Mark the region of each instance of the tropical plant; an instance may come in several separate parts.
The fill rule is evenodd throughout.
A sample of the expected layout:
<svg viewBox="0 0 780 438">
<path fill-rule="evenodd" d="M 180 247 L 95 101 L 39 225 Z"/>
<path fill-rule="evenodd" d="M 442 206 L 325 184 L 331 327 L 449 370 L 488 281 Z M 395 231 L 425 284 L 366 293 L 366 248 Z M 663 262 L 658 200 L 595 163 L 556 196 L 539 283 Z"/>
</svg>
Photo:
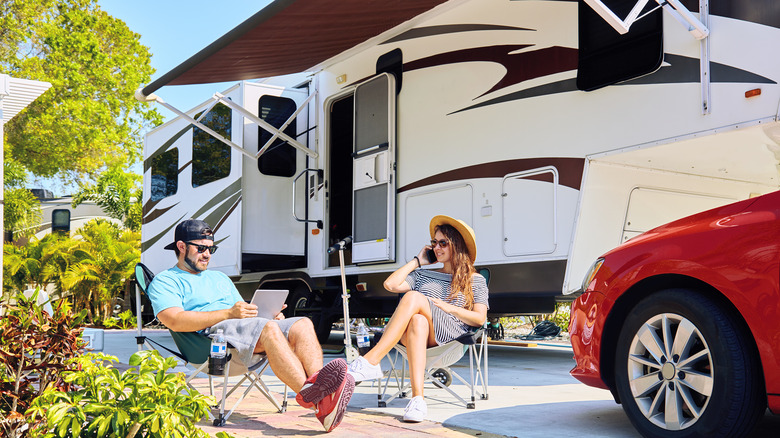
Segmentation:
<svg viewBox="0 0 780 438">
<path fill-rule="evenodd" d="M 32 237 L 26 246 L 5 244 L 3 250 L 4 294 L 12 294 L 17 291 L 54 284 L 56 296 L 70 300 L 76 309 L 86 309 L 89 322 L 97 323 L 113 317 L 113 310 L 124 291 L 126 282 L 132 275 L 134 266 L 140 258 L 140 234 L 127 230 L 122 230 L 112 222 L 104 220 L 93 220 L 75 232 L 73 239 L 53 233 L 39 240 Z"/>
<path fill-rule="evenodd" d="M 62 257 L 67 255 L 62 249 L 65 238 L 57 234 L 50 234 L 41 239 L 31 237 L 26 245 L 20 246 L 8 243 L 3 245 L 4 255 L 3 261 L 4 277 L 4 288 L 5 292 L 20 291 L 29 288 L 43 287 L 51 281 L 57 281 L 49 265 L 53 263 L 62 262 Z"/>
<path fill-rule="evenodd" d="M 135 367 L 121 373 L 111 365 L 117 358 L 102 354 L 88 354 L 73 361 L 75 370 L 64 373 L 63 379 L 76 389 L 65 391 L 51 388 L 35 400 L 28 413 L 32 418 L 45 418 L 45 425 L 40 432 L 45 438 L 94 437 L 140 437 L 159 438 L 209 437 L 206 433 L 194 425 L 206 415 L 215 401 L 213 397 L 203 395 L 189 388 L 182 373 L 166 373 L 178 364 L 173 357 L 162 358 L 157 350 L 136 352 L 130 359 L 130 365 Z M 219 437 L 225 438 L 230 435 L 220 432 Z"/>
<path fill-rule="evenodd" d="M 123 293 L 126 281 L 131 277 L 135 265 L 140 258 L 140 234 L 127 230 L 120 230 L 118 226 L 108 221 L 95 220 L 89 222 L 76 232 L 82 241 L 73 251 L 75 260 L 62 275 L 61 282 L 63 288 L 70 291 L 75 307 L 86 309 L 92 321 L 101 321 L 112 316 L 112 311 L 118 299 Z"/>
<path fill-rule="evenodd" d="M 55 388 L 68 391 L 69 386 L 61 377 L 61 373 L 68 368 L 67 361 L 75 357 L 83 342 L 80 338 L 81 329 L 77 328 L 84 319 L 84 311 L 75 315 L 67 301 L 59 300 L 53 307 L 53 315 L 49 315 L 38 302 L 39 290 L 27 297 L 22 292 L 3 302 L 4 315 L 0 320 L 0 436 L 11 438 L 30 436 L 27 421 L 23 415 L 37 397 L 47 388 Z"/>
<path fill-rule="evenodd" d="M 103 321 L 103 325 L 107 328 L 112 328 L 117 327 L 121 329 L 130 329 L 134 327 L 136 323 L 136 316 L 130 310 L 126 310 L 126 311 L 119 313 L 118 317 L 114 317 L 108 318 Z"/>
</svg>

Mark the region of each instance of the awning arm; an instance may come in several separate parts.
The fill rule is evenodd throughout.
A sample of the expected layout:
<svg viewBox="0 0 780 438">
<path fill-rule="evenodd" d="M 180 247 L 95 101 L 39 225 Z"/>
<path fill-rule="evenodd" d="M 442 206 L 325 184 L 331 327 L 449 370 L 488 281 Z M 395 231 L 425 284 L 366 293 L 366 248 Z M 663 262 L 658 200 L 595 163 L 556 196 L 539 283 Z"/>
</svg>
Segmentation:
<svg viewBox="0 0 780 438">
<path fill-rule="evenodd" d="M 318 158 L 318 153 L 308 148 L 296 140 L 272 126 L 272 125 L 256 116 L 241 106 L 219 93 L 215 93 L 213 98 L 218 100 L 241 114 L 246 118 L 268 132 L 273 133 L 293 146 L 313 158 Z M 310 98 L 315 95 L 313 93 Z M 303 108 L 305 104 L 300 107 Z"/>
<path fill-rule="evenodd" d="M 287 121 L 278 128 L 271 131 L 272 136 L 261 149 L 257 152 L 256 157 L 259 158 L 273 143 L 279 135 L 278 134 L 284 131 L 293 120 L 295 120 L 302 110 L 307 107 L 307 106 L 317 93 L 314 92 L 305 100 L 287 120 Z"/>
<path fill-rule="evenodd" d="M 215 138 L 240 152 L 250 158 L 256 159 L 254 155 L 248 152 L 240 146 L 227 139 L 199 121 L 169 104 L 159 97 L 154 94 L 146 95 L 143 94 L 141 89 L 138 89 L 135 94 L 136 99 L 143 102 L 156 102 L 189 122 L 193 125 L 206 132 Z"/>
<path fill-rule="evenodd" d="M 638 16 L 649 0 L 637 0 L 637 2 L 625 19 L 620 18 L 607 6 L 600 0 L 583 0 L 620 34 L 624 34 L 628 32 L 631 25 L 636 21 L 644 16 Z M 709 30 L 707 26 L 698 19 L 678 0 L 655 0 L 660 6 L 674 17 L 678 21 L 686 27 L 688 32 L 698 40 L 706 38 L 709 34 Z"/>
</svg>

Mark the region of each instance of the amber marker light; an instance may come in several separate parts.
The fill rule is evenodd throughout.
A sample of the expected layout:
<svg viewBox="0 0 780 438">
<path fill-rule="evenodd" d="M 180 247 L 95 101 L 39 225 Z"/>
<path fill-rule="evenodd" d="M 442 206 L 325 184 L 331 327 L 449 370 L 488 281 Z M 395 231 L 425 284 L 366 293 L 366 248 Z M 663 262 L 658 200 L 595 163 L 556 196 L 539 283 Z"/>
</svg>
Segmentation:
<svg viewBox="0 0 780 438">
<path fill-rule="evenodd" d="M 761 95 L 761 89 L 759 88 L 755 88 L 757 89 L 752 89 L 745 92 L 745 98 L 749 98 L 759 96 Z"/>
<path fill-rule="evenodd" d="M 313 228 L 311 231 L 312 235 L 318 235 L 320 232 L 320 230 L 316 228 Z"/>
</svg>

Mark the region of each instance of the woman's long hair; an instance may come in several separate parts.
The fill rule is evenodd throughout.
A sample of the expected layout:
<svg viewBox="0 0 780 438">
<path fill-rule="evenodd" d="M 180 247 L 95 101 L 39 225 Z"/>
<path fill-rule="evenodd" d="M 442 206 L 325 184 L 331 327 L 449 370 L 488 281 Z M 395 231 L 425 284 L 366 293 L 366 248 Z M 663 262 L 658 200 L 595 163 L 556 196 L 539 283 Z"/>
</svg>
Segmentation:
<svg viewBox="0 0 780 438">
<path fill-rule="evenodd" d="M 447 224 L 435 227 L 435 231 L 440 231 L 448 239 L 451 246 L 451 263 L 453 270 L 449 299 L 454 298 L 457 294 L 462 293 L 466 303 L 465 308 L 469 310 L 473 310 L 474 299 L 472 285 L 472 277 L 476 272 L 470 257 L 464 240 L 460 233 L 453 227 Z"/>
</svg>

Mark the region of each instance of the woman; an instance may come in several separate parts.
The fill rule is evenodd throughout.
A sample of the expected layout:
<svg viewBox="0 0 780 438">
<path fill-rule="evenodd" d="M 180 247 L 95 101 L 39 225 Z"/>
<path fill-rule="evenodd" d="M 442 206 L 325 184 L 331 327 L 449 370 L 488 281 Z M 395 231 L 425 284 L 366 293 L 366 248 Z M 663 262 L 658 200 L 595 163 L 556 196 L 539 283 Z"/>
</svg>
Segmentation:
<svg viewBox="0 0 780 438">
<path fill-rule="evenodd" d="M 430 223 L 431 245 L 424 246 L 417 256 L 390 275 L 384 282 L 384 287 L 391 292 L 405 293 L 375 347 L 349 365 L 349 372 L 357 381 L 378 379 L 383 377 L 379 362 L 399 341 L 406 347 L 409 361 L 411 386 L 413 396 L 405 410 L 404 421 L 421 422 L 427 414 L 427 407 L 423 397 L 423 387 L 427 348 L 446 343 L 485 323 L 488 306 L 488 291 L 485 278 L 477 273 L 473 265 L 476 255 L 475 233 L 465 222 L 442 215 L 433 218 Z M 443 267 L 437 270 L 422 270 L 418 268 L 432 263 L 425 255 L 430 248 L 436 253 L 436 262 L 442 263 Z"/>
</svg>

